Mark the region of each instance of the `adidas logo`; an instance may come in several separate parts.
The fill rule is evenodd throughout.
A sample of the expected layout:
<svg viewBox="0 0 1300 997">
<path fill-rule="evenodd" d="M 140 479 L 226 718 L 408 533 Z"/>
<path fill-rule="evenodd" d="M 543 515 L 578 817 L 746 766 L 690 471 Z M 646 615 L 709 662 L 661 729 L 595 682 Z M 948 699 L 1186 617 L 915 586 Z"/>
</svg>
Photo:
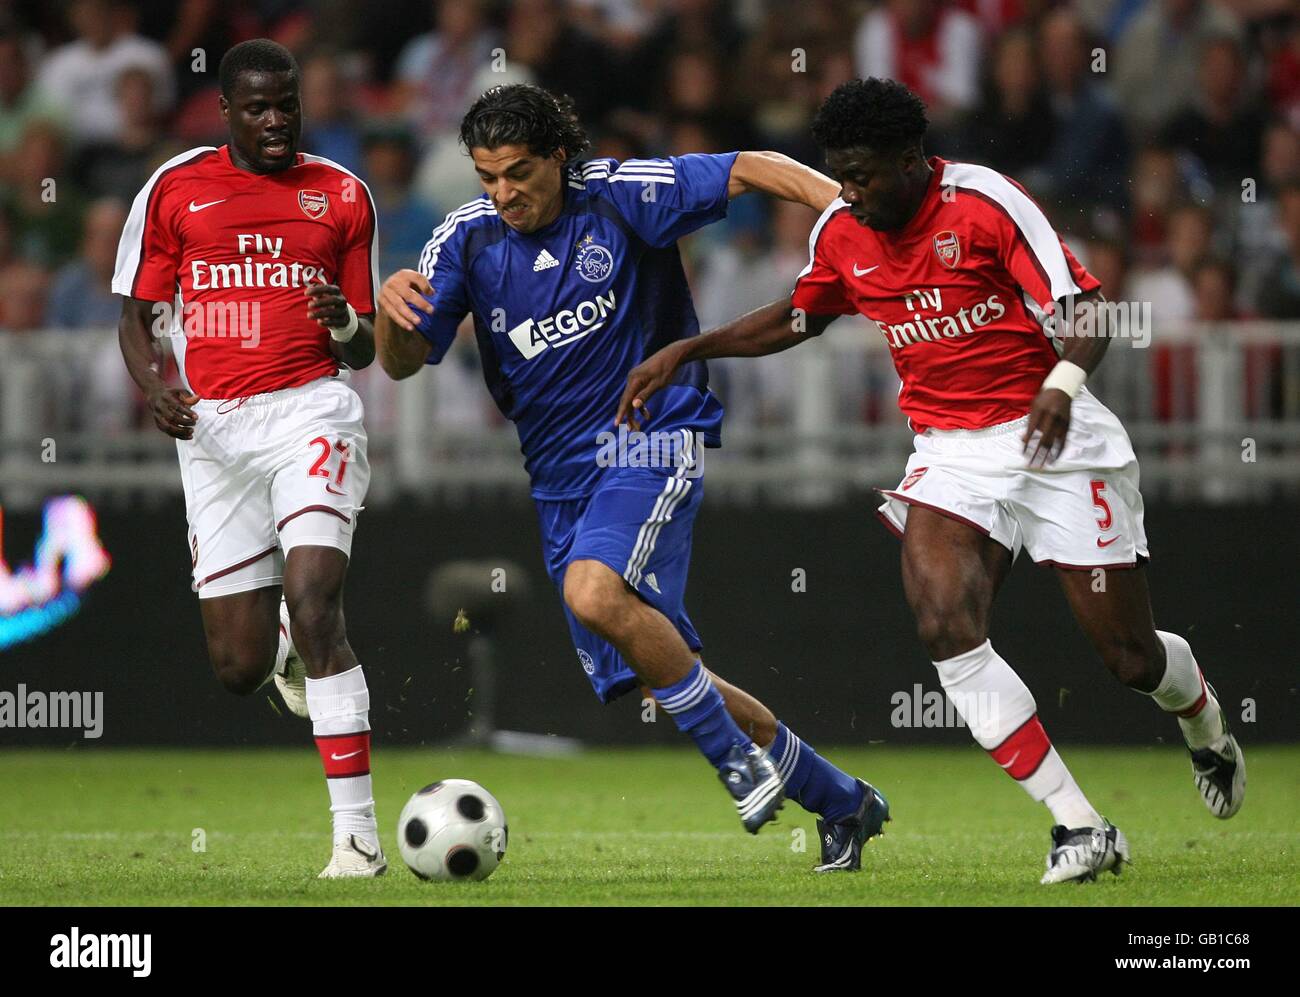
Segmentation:
<svg viewBox="0 0 1300 997">
<path fill-rule="evenodd" d="M 538 272 L 560 266 L 559 261 L 554 257 L 544 248 L 538 255 L 535 260 L 533 266 L 533 271 Z"/>
</svg>

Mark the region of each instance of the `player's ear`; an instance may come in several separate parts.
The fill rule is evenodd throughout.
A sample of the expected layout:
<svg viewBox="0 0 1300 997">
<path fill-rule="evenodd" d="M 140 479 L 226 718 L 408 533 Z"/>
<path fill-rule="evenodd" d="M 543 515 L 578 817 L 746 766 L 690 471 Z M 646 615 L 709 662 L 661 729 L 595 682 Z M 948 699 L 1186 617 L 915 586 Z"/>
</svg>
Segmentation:
<svg viewBox="0 0 1300 997">
<path fill-rule="evenodd" d="M 228 122 L 229 116 L 229 103 L 225 95 L 221 94 L 219 97 L 219 107 L 223 122 Z"/>
</svg>

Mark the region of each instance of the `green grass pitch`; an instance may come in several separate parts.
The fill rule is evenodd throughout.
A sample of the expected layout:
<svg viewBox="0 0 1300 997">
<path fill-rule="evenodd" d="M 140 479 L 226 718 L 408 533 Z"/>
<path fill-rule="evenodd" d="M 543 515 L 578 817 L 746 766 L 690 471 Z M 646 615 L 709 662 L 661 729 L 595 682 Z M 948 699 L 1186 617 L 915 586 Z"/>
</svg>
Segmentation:
<svg viewBox="0 0 1300 997">
<path fill-rule="evenodd" d="M 327 797 L 314 749 L 308 744 L 297 750 L 5 750 L 0 758 L 0 904 L 549 905 L 797 904 L 802 905 L 1294 905 L 1300 902 L 1300 882 L 1294 874 L 1300 837 L 1300 747 L 1246 747 L 1249 781 L 1246 806 L 1231 822 L 1211 818 L 1194 791 L 1185 752 L 1170 746 L 1135 749 L 1065 747 L 1062 752 L 1095 804 L 1127 833 L 1133 850 L 1133 865 L 1094 884 L 1037 885 L 1048 843 L 1048 816 L 975 749 L 882 748 L 830 750 L 828 756 L 883 788 L 895 813 L 886 835 L 869 843 L 862 873 L 815 876 L 808 871 L 818 854 L 814 819 L 792 803 L 756 838 L 744 833 L 713 773 L 689 750 L 593 750 L 570 758 L 544 759 L 438 749 L 378 749 L 375 760 L 377 803 L 390 873 L 374 881 L 319 882 L 314 878 L 329 856 Z M 444 776 L 481 781 L 502 801 L 511 823 L 505 863 L 484 883 L 432 884 L 419 881 L 403 866 L 394 841 L 395 820 L 409 793 Z M 207 849 L 195 851 L 195 829 L 202 829 Z"/>
</svg>

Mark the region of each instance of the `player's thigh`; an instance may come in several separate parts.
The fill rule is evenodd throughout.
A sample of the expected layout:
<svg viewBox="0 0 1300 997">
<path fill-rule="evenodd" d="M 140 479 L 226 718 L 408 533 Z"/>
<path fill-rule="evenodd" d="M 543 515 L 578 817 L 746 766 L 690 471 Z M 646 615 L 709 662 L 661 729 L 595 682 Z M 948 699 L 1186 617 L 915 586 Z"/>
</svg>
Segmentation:
<svg viewBox="0 0 1300 997">
<path fill-rule="evenodd" d="M 233 691 L 244 693 L 253 691 L 266 676 L 275 658 L 279 636 L 279 610 L 281 591 L 279 585 L 270 585 L 221 596 L 200 599 L 200 610 L 212 666 L 221 682 Z"/>
<path fill-rule="evenodd" d="M 341 382 L 325 381 L 299 397 L 293 407 L 286 409 L 280 422 L 267 425 L 268 447 L 274 448 L 276 459 L 270 486 L 271 503 L 280 544 L 286 556 L 297 546 L 332 547 L 349 556 L 357 518 L 368 489 L 370 475 L 361 401 L 353 391 Z"/>
<path fill-rule="evenodd" d="M 909 509 L 902 544 L 902 572 L 905 595 L 915 615 L 920 636 L 939 661 L 979 645 L 987 638 L 989 618 L 993 601 L 1012 564 L 1011 551 L 972 526 L 932 509 L 914 506 Z"/>
<path fill-rule="evenodd" d="M 1123 683 L 1148 690 L 1156 686 L 1163 671 L 1164 651 L 1156 632 L 1150 599 L 1145 563 L 1130 567 L 1078 569 L 1057 568 L 1056 573 L 1076 621 L 1107 666 Z"/>
</svg>

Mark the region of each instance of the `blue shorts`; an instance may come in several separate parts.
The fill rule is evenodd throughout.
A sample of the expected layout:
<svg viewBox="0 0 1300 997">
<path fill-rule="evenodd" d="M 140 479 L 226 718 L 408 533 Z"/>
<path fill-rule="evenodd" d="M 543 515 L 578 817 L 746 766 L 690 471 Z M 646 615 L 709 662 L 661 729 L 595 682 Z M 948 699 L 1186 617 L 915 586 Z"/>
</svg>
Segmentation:
<svg viewBox="0 0 1300 997">
<path fill-rule="evenodd" d="M 597 560 L 614 570 L 648 603 L 672 621 L 692 651 L 699 651 L 703 645 L 683 606 L 691 549 L 693 524 L 703 494 L 703 478 L 687 476 L 672 469 L 614 467 L 605 471 L 595 491 L 585 498 L 559 501 L 537 500 L 547 571 L 563 597 L 563 579 L 568 564 L 575 560 Z M 564 604 L 564 609 L 578 657 L 601 702 L 606 703 L 637 687 L 640 681 L 612 645 L 585 628 Z"/>
</svg>

